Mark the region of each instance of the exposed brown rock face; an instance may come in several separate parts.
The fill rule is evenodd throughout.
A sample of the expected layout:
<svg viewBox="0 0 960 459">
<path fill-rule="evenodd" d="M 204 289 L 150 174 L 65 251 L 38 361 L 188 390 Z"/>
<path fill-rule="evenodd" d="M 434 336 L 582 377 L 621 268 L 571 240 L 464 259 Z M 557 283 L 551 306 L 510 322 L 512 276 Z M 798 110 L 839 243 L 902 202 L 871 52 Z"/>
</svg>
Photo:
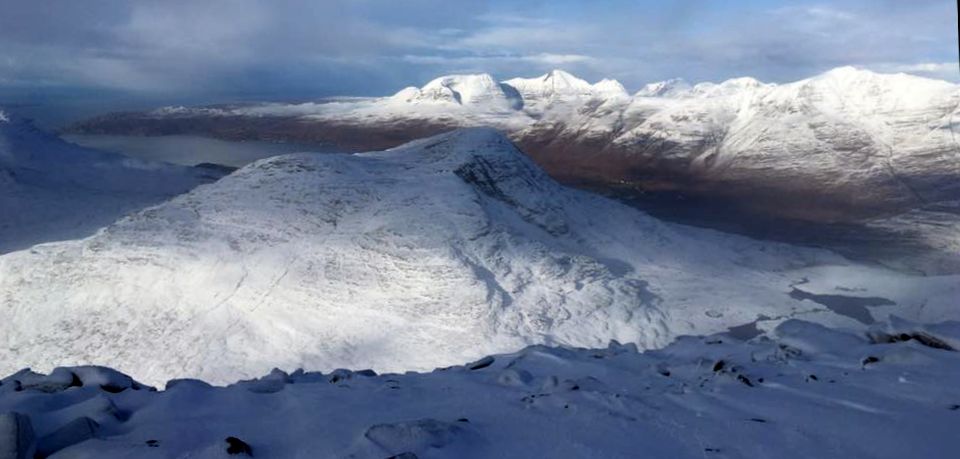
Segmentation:
<svg viewBox="0 0 960 459">
<path fill-rule="evenodd" d="M 634 145 L 615 145 L 613 137 L 571 138 L 564 125 L 510 134 L 518 146 L 555 178 L 567 184 L 610 192 L 673 192 L 698 198 L 713 200 L 763 214 L 820 221 L 842 221 L 898 212 L 960 194 L 955 175 L 948 170 L 941 175 L 917 175 L 894 177 L 888 174 L 868 175 L 853 183 L 832 181 L 828 174 L 822 178 L 773 167 L 765 168 L 752 164 L 737 164 L 745 159 L 717 168 L 694 165 L 690 159 L 701 155 L 708 146 L 703 144 L 683 145 L 668 140 L 651 138 L 638 139 Z M 333 144 L 346 150 L 361 151 L 386 149 L 416 139 L 441 133 L 457 127 L 454 122 L 442 123 L 426 120 L 405 120 L 388 124 L 362 125 L 354 123 L 281 117 L 150 118 L 135 114 L 117 114 L 82 122 L 70 128 L 72 133 L 135 135 L 202 135 L 228 140 L 259 140 Z"/>
<path fill-rule="evenodd" d="M 345 149 L 361 151 L 389 148 L 412 140 L 437 134 L 455 128 L 455 124 L 428 124 L 403 120 L 386 126 L 368 126 L 332 121 L 309 120 L 293 117 L 264 117 L 230 116 L 206 117 L 193 116 L 179 117 L 151 117 L 141 113 L 126 112 L 107 115 L 80 122 L 68 128 L 68 132 L 82 134 L 126 135 L 141 136 L 186 135 L 199 135 L 234 141 L 253 140 L 335 144 Z"/>
</svg>

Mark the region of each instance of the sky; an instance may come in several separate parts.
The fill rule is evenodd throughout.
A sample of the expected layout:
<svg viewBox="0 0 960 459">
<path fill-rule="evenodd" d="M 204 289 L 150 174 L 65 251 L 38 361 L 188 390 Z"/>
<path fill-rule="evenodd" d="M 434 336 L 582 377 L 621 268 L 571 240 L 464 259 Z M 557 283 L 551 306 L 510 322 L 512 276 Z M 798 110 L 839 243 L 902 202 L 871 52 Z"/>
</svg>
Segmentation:
<svg viewBox="0 0 960 459">
<path fill-rule="evenodd" d="M 88 104 L 101 110 L 133 101 L 182 103 L 259 99 L 290 100 L 342 95 L 385 95 L 443 74 L 488 72 L 499 78 L 534 76 L 559 67 L 591 81 L 612 76 L 634 91 L 649 82 L 678 77 L 697 83 L 749 75 L 770 83 L 802 79 L 838 66 L 851 65 L 883 72 L 904 72 L 959 82 L 957 8 L 954 0 L 730 0 L 724 1 L 580 0 L 139 0 L 0 0 L 0 103 L 12 100 Z"/>
</svg>

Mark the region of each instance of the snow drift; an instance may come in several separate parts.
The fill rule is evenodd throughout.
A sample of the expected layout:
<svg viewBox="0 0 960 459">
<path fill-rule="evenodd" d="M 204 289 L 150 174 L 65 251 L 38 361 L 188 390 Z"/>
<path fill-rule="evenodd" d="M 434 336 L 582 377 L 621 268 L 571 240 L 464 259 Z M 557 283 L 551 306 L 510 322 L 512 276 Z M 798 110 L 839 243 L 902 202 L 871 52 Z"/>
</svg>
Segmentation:
<svg viewBox="0 0 960 459">
<path fill-rule="evenodd" d="M 638 353 L 634 346 L 615 343 L 593 350 L 537 346 L 427 373 L 377 374 L 371 371 L 273 371 L 263 377 L 214 388 L 200 380 L 171 380 L 157 392 L 114 370 L 100 367 L 61 367 L 46 375 L 24 370 L 0 380 L 0 451 L 12 457 L 31 457 L 35 450 L 51 457 L 94 458 L 238 457 L 277 458 L 351 457 L 356 458 L 476 458 L 497 457 L 632 458 L 638 455 L 675 458 L 952 457 L 956 443 L 956 419 L 960 412 L 960 353 L 927 343 L 960 343 L 960 322 L 921 325 L 900 320 L 877 324 L 867 333 L 828 328 L 794 319 L 775 328 L 771 337 L 744 342 L 727 335 L 684 337 L 662 350 Z M 895 336 L 897 340 L 875 339 L 879 336 Z"/>
</svg>

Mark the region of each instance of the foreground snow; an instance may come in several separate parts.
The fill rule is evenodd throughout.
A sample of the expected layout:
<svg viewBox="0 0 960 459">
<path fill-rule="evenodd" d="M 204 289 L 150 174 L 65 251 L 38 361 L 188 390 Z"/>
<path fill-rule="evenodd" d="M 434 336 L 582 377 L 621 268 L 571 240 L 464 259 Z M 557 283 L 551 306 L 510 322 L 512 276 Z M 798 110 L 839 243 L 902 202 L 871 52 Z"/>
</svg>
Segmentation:
<svg viewBox="0 0 960 459">
<path fill-rule="evenodd" d="M 0 110 L 0 254 L 39 243 L 85 237 L 125 214 L 157 203 L 220 177 L 222 173 L 212 170 L 177 166 L 138 160 L 80 147 L 65 142 L 53 135 L 39 130 L 29 123 Z"/>
<path fill-rule="evenodd" d="M 922 326 L 900 320 L 876 324 L 866 333 L 832 329 L 793 319 L 778 326 L 771 336 L 744 342 L 727 335 L 682 338 L 662 350 L 637 353 L 635 347 L 613 343 L 605 349 L 577 349 L 538 346 L 432 372 L 377 375 L 369 371 L 295 372 L 289 374 L 276 370 L 262 378 L 216 388 L 197 380 L 173 380 L 161 392 L 149 389 L 110 369 L 91 367 L 59 368 L 48 376 L 23 371 L 3 379 L 0 388 L 0 454 L 18 447 L 26 458 L 33 449 L 55 458 L 252 457 L 297 458 L 336 457 L 370 458 L 511 457 L 595 458 L 854 458 L 955 457 L 960 412 L 960 322 Z"/>
<path fill-rule="evenodd" d="M 30 366 L 47 372 L 52 365 L 103 364 L 127 371 L 154 385 L 174 377 L 199 377 L 219 383 L 260 374 L 272 368 L 372 367 L 378 371 L 424 370 L 541 343 L 597 347 L 612 339 L 646 348 L 661 347 L 680 335 L 712 333 L 743 325 L 766 330 L 793 316 L 843 326 L 862 326 L 891 313 L 926 322 L 959 317 L 956 305 L 960 278 L 912 276 L 850 262 L 834 254 L 663 223 L 623 204 L 559 186 L 494 130 L 472 128 L 422 140 L 390 151 L 355 155 L 287 155 L 259 161 L 213 184 L 127 217 L 84 240 L 50 244 L 0 256 L 0 373 Z"/>
</svg>

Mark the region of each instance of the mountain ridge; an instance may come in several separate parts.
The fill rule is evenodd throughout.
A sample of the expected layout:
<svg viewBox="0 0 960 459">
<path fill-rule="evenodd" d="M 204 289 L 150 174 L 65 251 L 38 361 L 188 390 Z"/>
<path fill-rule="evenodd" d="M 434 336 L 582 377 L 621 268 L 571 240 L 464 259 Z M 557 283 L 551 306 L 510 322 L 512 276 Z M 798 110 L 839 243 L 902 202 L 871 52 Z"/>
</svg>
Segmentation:
<svg viewBox="0 0 960 459">
<path fill-rule="evenodd" d="M 192 133 L 230 138 L 327 141 L 357 150 L 378 149 L 459 127 L 490 126 L 504 131 L 553 176 L 567 183 L 601 187 L 624 187 L 643 192 L 675 192 L 742 206 L 744 210 L 784 217 L 820 221 L 841 221 L 893 214 L 960 197 L 960 151 L 954 134 L 960 97 L 960 85 L 903 74 L 882 74 L 851 67 L 842 67 L 797 82 L 771 85 L 748 77 L 691 85 L 678 81 L 659 82 L 630 96 L 611 80 L 591 84 L 559 69 L 535 78 L 497 81 L 488 75 L 473 76 L 473 87 L 461 76 L 441 77 L 420 88 L 407 88 L 392 97 L 324 103 L 251 105 L 224 109 L 214 115 L 192 108 L 99 118 L 77 124 L 74 132 L 159 134 Z M 467 104 L 460 103 L 450 85 L 468 87 Z"/>
<path fill-rule="evenodd" d="M 216 182 L 125 217 L 86 239 L 42 245 L 0 257 L 0 304 L 12 318 L 0 326 L 9 346 L 0 349 L 1 372 L 31 366 L 43 370 L 48 362 L 111 365 L 153 382 L 182 376 L 201 377 L 217 382 L 261 374 L 274 366 L 371 367 L 378 371 L 427 369 L 539 343 L 598 347 L 612 339 L 646 348 L 661 347 L 679 335 L 715 332 L 750 322 L 767 328 L 796 315 L 826 323 L 859 326 L 874 316 L 849 316 L 789 293 L 798 287 L 811 296 L 843 289 L 888 300 L 870 311 L 880 317 L 892 311 L 918 321 L 951 318 L 951 299 L 960 283 L 953 276 L 919 277 L 852 263 L 829 252 L 788 246 L 661 222 L 621 203 L 565 187 L 553 180 L 498 131 L 475 127 L 424 139 L 387 151 L 356 154 L 287 154 L 253 163 Z"/>
</svg>

